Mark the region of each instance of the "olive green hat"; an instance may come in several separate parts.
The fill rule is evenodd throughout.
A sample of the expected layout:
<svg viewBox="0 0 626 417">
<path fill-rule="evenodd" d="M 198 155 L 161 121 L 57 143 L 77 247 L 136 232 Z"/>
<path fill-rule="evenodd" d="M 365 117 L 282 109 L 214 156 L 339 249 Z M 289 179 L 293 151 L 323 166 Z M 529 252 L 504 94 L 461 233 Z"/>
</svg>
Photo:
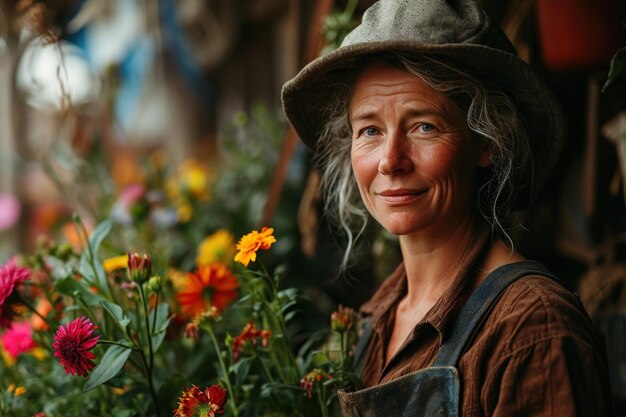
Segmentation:
<svg viewBox="0 0 626 417">
<path fill-rule="evenodd" d="M 284 84 L 282 91 L 283 108 L 289 120 L 301 139 L 313 151 L 329 110 L 344 90 L 334 87 L 346 81 L 346 70 L 353 69 L 365 56 L 394 51 L 406 54 L 425 55 L 470 69 L 498 82 L 516 105 L 527 130 L 532 157 L 532 171 L 520 175 L 516 187 L 534 195 L 540 190 L 556 162 L 565 141 L 564 122 L 560 106 L 529 65 L 517 56 L 514 48 L 499 27 L 493 24 L 483 10 L 471 0 L 379 0 L 364 13 L 361 24 L 348 34 L 339 48 L 310 62 L 295 77 Z"/>
</svg>

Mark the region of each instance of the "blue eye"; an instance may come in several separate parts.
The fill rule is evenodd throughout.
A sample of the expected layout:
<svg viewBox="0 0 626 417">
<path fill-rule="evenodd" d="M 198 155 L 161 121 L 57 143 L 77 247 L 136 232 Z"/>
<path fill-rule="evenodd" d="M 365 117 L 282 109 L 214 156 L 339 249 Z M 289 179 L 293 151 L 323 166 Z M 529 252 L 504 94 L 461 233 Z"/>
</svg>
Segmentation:
<svg viewBox="0 0 626 417">
<path fill-rule="evenodd" d="M 373 127 L 366 127 L 368 128 L 361 129 L 359 132 L 359 136 L 362 135 L 370 137 L 371 136 L 375 136 L 379 134 L 379 130 Z"/>
<path fill-rule="evenodd" d="M 418 130 L 419 130 L 423 133 L 428 133 L 432 132 L 437 129 L 431 124 L 427 123 L 422 123 L 418 126 Z"/>
</svg>

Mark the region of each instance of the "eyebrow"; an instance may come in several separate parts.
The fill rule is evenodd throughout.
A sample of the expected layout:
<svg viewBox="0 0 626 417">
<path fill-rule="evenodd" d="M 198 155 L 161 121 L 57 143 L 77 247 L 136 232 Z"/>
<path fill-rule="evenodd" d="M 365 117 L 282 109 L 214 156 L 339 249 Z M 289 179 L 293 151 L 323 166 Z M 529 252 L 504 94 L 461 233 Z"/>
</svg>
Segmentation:
<svg viewBox="0 0 626 417">
<path fill-rule="evenodd" d="M 432 109 L 420 108 L 413 108 L 409 109 L 405 115 L 409 117 L 430 116 L 445 117 L 442 111 Z M 369 120 L 376 118 L 376 111 L 371 111 L 367 110 L 362 112 L 356 113 L 353 116 L 352 113 L 349 117 L 350 122 Z"/>
</svg>

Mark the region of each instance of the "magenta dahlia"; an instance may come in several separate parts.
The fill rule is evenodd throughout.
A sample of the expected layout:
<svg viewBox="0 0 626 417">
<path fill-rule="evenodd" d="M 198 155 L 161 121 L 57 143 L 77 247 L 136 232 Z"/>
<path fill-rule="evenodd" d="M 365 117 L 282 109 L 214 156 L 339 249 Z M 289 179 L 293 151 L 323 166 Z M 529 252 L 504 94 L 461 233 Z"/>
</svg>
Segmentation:
<svg viewBox="0 0 626 417">
<path fill-rule="evenodd" d="M 97 327 L 85 316 L 77 318 L 64 326 L 62 324 L 57 331 L 54 340 L 53 347 L 55 351 L 54 356 L 58 357 L 61 364 L 65 369 L 66 374 L 77 375 L 87 377 L 88 373 L 96 364 L 92 361 L 96 357 L 91 351 L 96 345 L 101 336 L 92 334 Z"/>
<path fill-rule="evenodd" d="M 14 295 L 18 286 L 31 277 L 31 271 L 27 268 L 17 265 L 14 258 L 10 258 L 5 264 L 0 267 L 0 328 L 7 328 L 11 327 L 13 312 L 12 306 L 14 299 Z"/>
</svg>

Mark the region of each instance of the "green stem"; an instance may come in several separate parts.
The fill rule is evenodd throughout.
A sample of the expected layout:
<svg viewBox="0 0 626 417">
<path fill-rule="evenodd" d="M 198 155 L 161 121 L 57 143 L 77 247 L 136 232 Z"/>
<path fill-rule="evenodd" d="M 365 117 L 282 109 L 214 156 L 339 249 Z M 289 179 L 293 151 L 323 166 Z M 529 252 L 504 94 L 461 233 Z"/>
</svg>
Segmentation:
<svg viewBox="0 0 626 417">
<path fill-rule="evenodd" d="M 202 328 L 204 328 L 210 336 L 216 353 L 218 358 L 219 365 L 223 375 L 224 380 L 227 386 L 227 389 L 232 401 L 229 402 L 232 408 L 234 416 L 238 416 L 239 411 L 237 405 L 237 400 L 235 392 L 230 381 L 229 374 L 221 354 L 221 351 L 216 337 L 210 324 L 208 324 Z"/>
<path fill-rule="evenodd" d="M 154 334 L 156 330 L 157 315 L 159 303 L 159 298 L 160 292 L 156 292 L 155 305 L 154 311 L 153 314 L 153 322 L 151 332 L 151 334 Z"/>
<path fill-rule="evenodd" d="M 28 302 L 22 298 L 20 296 L 19 302 L 27 307 L 32 313 L 36 315 L 40 318 L 47 324 L 49 329 L 53 329 L 53 328 L 57 327 L 58 323 L 54 323 L 37 311 L 35 307 Z"/>
<path fill-rule="evenodd" d="M 147 377 L 151 392 L 154 402 L 156 415 L 160 416 L 160 410 L 158 401 L 154 387 L 153 379 L 154 359 L 154 354 L 152 342 L 152 335 L 150 331 L 148 305 L 143 288 L 143 284 L 138 283 L 139 291 L 144 311 L 145 327 L 149 351 L 149 358 L 146 362 L 145 355 L 142 350 L 142 355 L 144 358 L 144 362 L 147 368 Z"/>
<path fill-rule="evenodd" d="M 160 410 L 158 398 L 155 389 L 152 378 L 152 373 L 145 355 L 144 351 L 140 349 L 139 352 L 146 370 L 147 378 L 150 392 L 155 408 L 155 413 L 157 417 L 161 415 Z"/>
<path fill-rule="evenodd" d="M 352 17 L 353 16 L 355 11 L 358 4 L 358 0 L 350 0 L 347 5 L 344 11 L 344 13 Z"/>
<path fill-rule="evenodd" d="M 257 350 L 253 346 L 253 352 L 254 356 L 259 362 L 267 380 L 271 383 L 275 383 L 274 382 L 273 378 L 269 370 L 265 364 L 262 359 L 258 354 Z"/>
<path fill-rule="evenodd" d="M 320 409 L 322 413 L 322 417 L 328 417 L 328 410 L 325 403 L 324 396 L 325 398 L 324 392 L 325 394 L 325 387 L 322 386 L 317 389 L 317 396 Z"/>
<path fill-rule="evenodd" d="M 130 349 L 137 351 L 141 350 L 138 347 L 134 346 L 130 346 L 119 342 L 108 340 L 100 339 L 98 342 L 98 344 L 114 345 L 120 346 L 125 348 Z"/>
</svg>

